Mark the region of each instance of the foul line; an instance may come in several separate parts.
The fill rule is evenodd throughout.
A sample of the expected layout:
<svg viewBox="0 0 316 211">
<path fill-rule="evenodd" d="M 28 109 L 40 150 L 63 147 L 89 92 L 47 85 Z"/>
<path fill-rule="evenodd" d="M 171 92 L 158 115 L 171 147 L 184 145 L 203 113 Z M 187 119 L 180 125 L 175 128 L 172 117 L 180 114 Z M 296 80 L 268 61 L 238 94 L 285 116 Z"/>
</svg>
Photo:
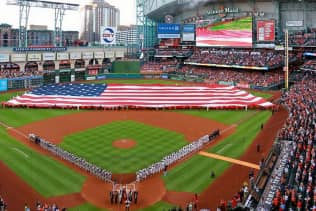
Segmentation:
<svg viewBox="0 0 316 211">
<path fill-rule="evenodd" d="M 27 159 L 29 157 L 26 153 L 17 148 L 11 148 L 14 150 L 25 156 Z"/>
<path fill-rule="evenodd" d="M 11 130 L 15 132 L 17 134 L 25 138 L 28 138 L 28 136 L 20 131 L 12 127 L 11 127 L 0 121 L 0 125 L 5 128 L 9 130 Z"/>
<path fill-rule="evenodd" d="M 259 170 L 260 169 L 259 165 L 248 162 L 235 159 L 223 156 L 217 154 L 209 153 L 201 151 L 197 154 L 204 156 L 216 159 L 225 161 L 236 164 L 248 167 Z"/>
</svg>

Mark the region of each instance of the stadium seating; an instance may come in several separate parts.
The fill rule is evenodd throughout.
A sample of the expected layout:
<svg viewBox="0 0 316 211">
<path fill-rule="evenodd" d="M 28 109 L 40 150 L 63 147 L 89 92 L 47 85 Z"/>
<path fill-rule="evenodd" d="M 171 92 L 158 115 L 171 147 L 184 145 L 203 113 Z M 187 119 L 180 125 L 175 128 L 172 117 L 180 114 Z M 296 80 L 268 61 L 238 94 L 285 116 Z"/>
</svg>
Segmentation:
<svg viewBox="0 0 316 211">
<path fill-rule="evenodd" d="M 230 69 L 219 70 L 206 67 L 196 67 L 187 65 L 177 71 L 189 75 L 197 75 L 201 76 L 211 82 L 216 83 L 220 81 L 229 82 L 233 82 L 242 86 L 241 84 L 247 85 L 251 85 L 266 87 L 271 86 L 275 84 L 279 84 L 280 82 L 284 81 L 284 72 L 280 71 L 259 72 L 259 71 L 238 70 Z"/>
<path fill-rule="evenodd" d="M 242 49 L 244 50 L 229 49 L 221 50 L 213 48 L 198 48 L 193 54 L 187 61 L 197 63 L 215 64 L 224 65 L 234 65 L 256 67 L 264 67 L 275 68 L 280 67 L 283 63 L 284 57 L 282 51 L 266 50 L 250 50 Z M 290 56 L 293 58 L 294 60 L 294 56 Z"/>
</svg>

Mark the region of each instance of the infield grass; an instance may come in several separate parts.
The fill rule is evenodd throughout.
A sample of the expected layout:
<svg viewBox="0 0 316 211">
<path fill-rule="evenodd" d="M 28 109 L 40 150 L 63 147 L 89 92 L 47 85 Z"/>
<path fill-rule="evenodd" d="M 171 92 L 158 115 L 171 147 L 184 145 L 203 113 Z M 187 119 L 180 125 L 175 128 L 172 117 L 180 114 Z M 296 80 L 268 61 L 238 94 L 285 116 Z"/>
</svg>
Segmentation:
<svg viewBox="0 0 316 211">
<path fill-rule="evenodd" d="M 184 134 L 179 134 L 175 132 L 134 121 L 128 120 L 126 121 L 115 121 L 105 125 L 90 129 L 66 136 L 60 146 L 66 150 L 86 159 L 92 163 L 105 169 L 109 170 L 113 173 L 133 173 L 140 169 L 148 166 L 153 163 L 162 159 L 166 155 L 179 149 L 187 143 L 184 138 Z M 123 139 L 130 139 L 136 141 L 137 143 L 135 147 L 128 149 L 122 149 L 111 146 L 113 141 L 121 140 Z"/>
<path fill-rule="evenodd" d="M 80 174 L 47 156 L 40 154 L 10 137 L 7 132 L 3 127 L 0 127 L 0 159 L 21 178 L 43 196 L 47 197 L 63 195 L 81 191 L 82 184 L 86 178 Z"/>
<path fill-rule="evenodd" d="M 66 209 L 69 211 L 107 211 L 106 209 L 102 209 L 94 206 L 94 205 L 87 203 L 71 208 Z"/>
<path fill-rule="evenodd" d="M 166 185 L 168 190 L 189 192 L 196 193 L 200 193 L 214 181 L 214 180 L 210 178 L 210 173 L 212 169 L 218 178 L 231 164 L 227 162 L 206 157 L 199 155 L 195 155 L 194 157 L 170 170 L 166 176 L 162 177 Z M 265 123 L 271 115 L 271 111 L 262 111 L 257 113 L 252 117 L 247 119 L 237 126 L 235 133 L 218 143 L 206 151 L 215 153 L 234 158 L 239 158 L 247 149 L 260 131 L 261 123 Z"/>
</svg>

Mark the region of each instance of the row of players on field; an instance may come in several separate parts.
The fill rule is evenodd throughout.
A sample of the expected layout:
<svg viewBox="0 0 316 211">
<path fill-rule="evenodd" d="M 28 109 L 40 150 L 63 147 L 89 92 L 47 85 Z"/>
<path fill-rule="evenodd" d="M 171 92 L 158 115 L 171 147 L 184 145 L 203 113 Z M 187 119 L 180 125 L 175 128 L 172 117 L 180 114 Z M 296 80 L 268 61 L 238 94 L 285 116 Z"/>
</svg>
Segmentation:
<svg viewBox="0 0 316 211">
<path fill-rule="evenodd" d="M 140 170 L 136 172 L 136 181 L 141 181 L 154 174 L 159 173 L 164 170 L 165 174 L 167 170 L 167 167 L 171 165 L 193 152 L 200 150 L 204 145 L 208 143 L 212 140 L 219 135 L 219 130 L 215 130 L 214 132 L 209 135 L 204 136 L 198 140 L 191 143 L 182 147 L 182 148 L 177 151 L 165 156 L 162 160 L 155 163 L 146 168 Z M 33 141 L 44 149 L 49 151 L 61 158 L 70 162 L 92 174 L 105 181 L 112 182 L 112 173 L 109 171 L 101 168 L 87 161 L 83 158 L 77 156 L 63 149 L 58 146 L 47 141 L 33 134 L 29 134 L 29 139 Z"/>
</svg>

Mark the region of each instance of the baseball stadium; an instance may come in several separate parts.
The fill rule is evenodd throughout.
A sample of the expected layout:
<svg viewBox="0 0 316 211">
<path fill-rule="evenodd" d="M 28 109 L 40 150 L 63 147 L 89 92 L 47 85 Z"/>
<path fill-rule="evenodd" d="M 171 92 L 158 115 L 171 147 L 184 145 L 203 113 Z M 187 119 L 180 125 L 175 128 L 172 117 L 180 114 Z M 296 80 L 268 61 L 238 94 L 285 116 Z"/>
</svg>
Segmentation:
<svg viewBox="0 0 316 211">
<path fill-rule="evenodd" d="M 0 211 L 38 210 L 103 211 L 162 211 L 297 210 L 316 211 L 316 114 L 316 58 L 316 1 L 310 0 L 135 0 L 137 40 L 123 47 L 115 43 L 115 38 L 118 34 L 116 27 L 104 26 L 100 29 L 100 43 L 88 43 L 82 46 L 79 41 L 54 42 L 49 45 L 31 45 L 21 23 L 19 29 L 10 29 L 9 24 L 0 24 Z M 23 12 L 32 7 L 52 8 L 61 13 L 65 10 L 77 10 L 80 5 L 36 0 L 11 0 L 7 3 L 19 7 L 20 21 Z M 7 38 L 12 33 L 17 33 L 18 41 L 14 42 Z M 63 37 L 61 29 L 55 29 L 54 36 Z"/>
</svg>

